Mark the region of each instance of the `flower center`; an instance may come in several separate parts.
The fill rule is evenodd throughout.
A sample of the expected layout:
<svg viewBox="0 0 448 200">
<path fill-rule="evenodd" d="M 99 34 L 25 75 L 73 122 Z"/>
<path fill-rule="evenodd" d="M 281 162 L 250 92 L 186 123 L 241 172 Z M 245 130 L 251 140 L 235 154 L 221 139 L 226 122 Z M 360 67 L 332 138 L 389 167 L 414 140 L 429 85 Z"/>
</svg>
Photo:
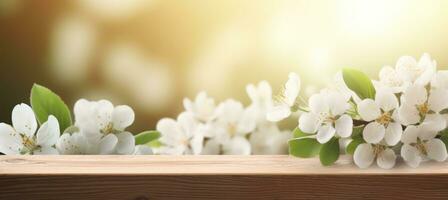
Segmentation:
<svg viewBox="0 0 448 200">
<path fill-rule="evenodd" d="M 374 146 L 373 144 L 373 152 L 375 157 L 377 157 L 386 149 L 385 146 L 379 144 L 375 144 Z"/>
<path fill-rule="evenodd" d="M 31 153 L 35 150 L 39 149 L 40 147 L 41 146 L 37 145 L 35 139 L 29 137 L 24 134 L 20 134 L 22 141 L 23 147 L 20 152 L 22 154 Z"/>
<path fill-rule="evenodd" d="M 323 123 L 327 123 L 332 124 L 336 122 L 337 118 L 329 113 L 325 112 L 321 112 L 320 114 L 319 112 L 319 117 Z"/>
<path fill-rule="evenodd" d="M 392 120 L 392 116 L 390 112 L 385 112 L 376 120 L 379 124 L 384 125 L 388 125 Z"/>
<path fill-rule="evenodd" d="M 236 125 L 231 123 L 229 123 L 227 127 L 227 130 L 230 136 L 232 137 L 236 135 Z"/>
<path fill-rule="evenodd" d="M 113 133 L 113 129 L 114 131 L 113 126 L 114 128 L 113 123 L 109 122 L 111 123 L 109 123 L 102 129 L 100 131 L 103 135 L 107 135 Z"/>
<path fill-rule="evenodd" d="M 420 116 L 425 116 L 429 111 L 429 104 L 426 102 L 420 105 L 417 105 L 417 109 L 419 112 Z"/>
<path fill-rule="evenodd" d="M 418 142 L 412 145 L 413 146 L 422 154 L 426 156 L 428 154 L 425 144 L 424 146 L 424 142 L 418 138 L 417 141 Z"/>
</svg>

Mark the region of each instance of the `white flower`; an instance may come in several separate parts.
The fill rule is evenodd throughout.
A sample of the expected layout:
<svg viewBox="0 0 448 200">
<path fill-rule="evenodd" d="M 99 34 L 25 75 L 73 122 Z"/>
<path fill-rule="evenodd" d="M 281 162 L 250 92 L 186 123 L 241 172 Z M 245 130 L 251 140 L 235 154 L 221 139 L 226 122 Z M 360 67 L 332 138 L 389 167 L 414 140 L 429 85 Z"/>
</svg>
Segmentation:
<svg viewBox="0 0 448 200">
<path fill-rule="evenodd" d="M 251 145 L 252 150 L 252 154 L 257 155 L 279 155 L 288 154 L 288 141 L 292 136 L 290 131 L 280 131 L 278 127 L 274 124 L 272 124 L 267 126 L 261 127 L 252 133 L 249 140 Z"/>
<path fill-rule="evenodd" d="M 395 164 L 396 160 L 396 156 L 393 150 L 384 145 L 378 144 L 374 144 L 365 143 L 358 145 L 354 153 L 354 161 L 357 166 L 361 168 L 366 168 L 370 166 L 376 158 L 377 165 L 382 168 L 384 169 L 388 169 L 392 168 Z"/>
<path fill-rule="evenodd" d="M 317 132 L 316 139 L 321 143 L 325 143 L 329 141 L 333 136 L 337 135 L 343 138 L 349 137 L 351 135 L 353 126 L 353 121 L 351 117 L 345 113 L 350 107 L 350 105 L 342 94 L 334 91 L 321 91 L 323 92 L 313 95 L 309 100 L 309 104 L 310 112 L 302 114 L 299 119 L 299 129 L 306 133 L 310 133 L 311 134 Z"/>
<path fill-rule="evenodd" d="M 213 125 L 215 133 L 215 138 L 222 146 L 224 154 L 241 154 L 246 155 L 250 154 L 250 144 L 245 137 L 245 136 L 251 132 L 255 129 L 256 125 L 255 121 L 256 117 L 255 113 L 249 109 L 245 109 L 241 103 L 231 99 L 230 99 L 223 102 L 218 106 L 217 111 L 217 118 Z"/>
<path fill-rule="evenodd" d="M 431 82 L 431 86 L 435 88 L 448 90 L 448 70 L 441 70 L 436 73 L 436 74 L 433 78 Z"/>
<path fill-rule="evenodd" d="M 402 104 L 399 109 L 399 113 L 400 119 L 403 125 L 407 125 L 416 124 L 422 122 L 427 125 L 433 128 L 434 131 L 440 131 L 446 128 L 446 124 L 443 117 L 440 113 L 443 109 L 448 108 L 448 90 L 442 89 L 434 88 L 430 90 L 429 95 L 426 88 L 418 84 L 414 84 L 408 88 L 402 96 Z"/>
<path fill-rule="evenodd" d="M 290 73 L 288 77 L 288 80 L 284 86 L 284 88 L 281 94 L 277 98 L 274 105 L 267 114 L 267 119 L 270 121 L 276 122 L 286 118 L 290 116 L 292 111 L 290 110 L 294 110 L 297 105 L 296 104 L 296 98 L 298 97 L 300 90 L 300 77 L 295 73 Z"/>
<path fill-rule="evenodd" d="M 403 79 L 405 81 L 422 85 L 428 84 L 431 80 L 436 72 L 437 65 L 435 61 L 431 59 L 430 54 L 424 53 L 418 62 L 416 59 L 410 56 L 403 56 L 398 59 L 396 66 L 396 71 Z"/>
<path fill-rule="evenodd" d="M 441 162 L 446 160 L 447 156 L 447 152 L 445 144 L 439 139 L 435 138 L 437 131 L 428 130 L 423 126 L 415 126 L 411 125 L 406 128 L 403 135 L 401 140 L 403 143 L 401 150 L 401 155 L 408 165 L 412 167 L 418 167 L 422 160 L 429 159 Z"/>
<path fill-rule="evenodd" d="M 183 104 L 186 111 L 192 113 L 198 121 L 203 122 L 208 122 L 214 118 L 215 104 L 214 99 L 208 97 L 206 92 L 202 91 L 202 92 L 198 93 L 196 97 L 194 102 L 187 98 L 183 99 Z"/>
<path fill-rule="evenodd" d="M 397 116 L 396 111 L 398 107 L 398 101 L 394 94 L 389 91 L 383 90 L 378 90 L 376 93 L 375 100 L 369 99 L 365 99 L 358 104 L 358 112 L 361 118 L 369 123 L 365 127 L 363 131 L 363 139 L 368 143 L 373 144 L 380 143 L 380 141 L 384 139 L 387 145 L 393 146 L 397 144 L 400 140 L 402 133 L 402 128 Z"/>
<path fill-rule="evenodd" d="M 133 155 L 152 155 L 153 153 L 152 149 L 150 147 L 143 145 L 136 145 L 134 150 Z"/>
<path fill-rule="evenodd" d="M 385 66 L 380 70 L 379 75 L 379 82 L 374 81 L 375 85 L 375 88 L 380 89 L 388 89 L 392 92 L 395 93 L 399 93 L 404 91 L 410 84 L 410 82 L 404 80 L 404 79 L 397 70 L 389 66 Z"/>
<path fill-rule="evenodd" d="M 89 154 L 89 144 L 87 140 L 84 136 L 84 135 L 79 132 L 76 132 L 72 133 L 65 133 L 61 136 L 56 144 L 56 147 L 59 153 L 63 155 L 80 155 Z"/>
<path fill-rule="evenodd" d="M 203 134 L 201 130 L 200 124 L 195 120 L 193 114 L 187 112 L 183 112 L 178 116 L 177 121 L 169 118 L 165 118 L 160 120 L 157 124 L 157 129 L 161 134 L 160 141 L 165 145 L 159 149 L 161 154 L 179 155 L 186 154 L 192 154 L 197 155 L 201 153 L 203 144 Z"/>
<path fill-rule="evenodd" d="M 54 116 L 50 115 L 48 118 L 47 122 L 43 123 L 37 131 L 37 122 L 34 113 L 31 107 L 25 104 L 20 104 L 15 106 L 12 112 L 12 122 L 13 126 L 4 123 L 0 123 L 0 152 L 1 152 L 7 155 L 26 154 L 58 154 L 58 151 L 53 147 L 56 143 L 60 134 L 58 121 Z"/>
<path fill-rule="evenodd" d="M 263 81 L 259 82 L 257 86 L 256 86 L 252 84 L 247 85 L 246 89 L 247 93 L 250 98 L 252 102 L 252 104 L 247 108 L 253 110 L 254 114 L 258 117 L 256 117 L 257 124 L 267 123 L 266 122 L 266 117 L 267 111 L 271 109 L 273 105 L 272 95 L 272 91 L 271 87 L 267 81 Z"/>
<path fill-rule="evenodd" d="M 106 100 L 94 101 L 89 101 L 82 99 L 77 101 L 74 108 L 75 118 L 75 124 L 91 143 L 98 145 L 98 153 L 103 154 L 110 154 L 114 153 L 121 154 L 130 154 L 134 151 L 135 145 L 135 140 L 133 134 L 125 131 L 125 129 L 133 123 L 135 115 L 133 110 L 129 106 L 123 105 L 114 107 L 112 103 Z"/>
</svg>

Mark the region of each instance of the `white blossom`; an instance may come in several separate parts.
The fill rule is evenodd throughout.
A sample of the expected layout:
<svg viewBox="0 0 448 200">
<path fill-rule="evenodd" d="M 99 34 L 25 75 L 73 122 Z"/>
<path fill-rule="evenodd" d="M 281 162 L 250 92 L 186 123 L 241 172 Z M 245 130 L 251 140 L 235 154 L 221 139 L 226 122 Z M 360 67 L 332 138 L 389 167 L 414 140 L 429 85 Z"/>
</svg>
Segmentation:
<svg viewBox="0 0 448 200">
<path fill-rule="evenodd" d="M 408 56 L 403 56 L 398 59 L 396 66 L 396 72 L 401 76 L 403 80 L 408 82 L 422 85 L 426 85 L 431 81 L 433 77 L 436 72 L 437 66 L 436 61 L 432 60 L 429 54 L 424 53 L 418 62 L 414 57 Z"/>
<path fill-rule="evenodd" d="M 214 119 L 215 115 L 214 113 L 215 111 L 215 102 L 213 98 L 208 97 L 206 92 L 202 91 L 202 92 L 198 93 L 194 101 L 194 102 L 187 98 L 183 99 L 183 104 L 186 111 L 192 113 L 198 121 L 206 123 Z"/>
<path fill-rule="evenodd" d="M 258 128 L 252 133 L 249 140 L 251 145 L 252 150 L 252 154 L 257 155 L 271 155 L 288 154 L 288 145 L 287 140 L 291 139 L 292 135 L 290 131 L 280 131 L 278 127 L 274 124 L 273 124 Z"/>
<path fill-rule="evenodd" d="M 253 111 L 256 116 L 256 123 L 258 124 L 269 123 L 267 122 L 267 118 L 266 116 L 268 111 L 272 109 L 273 104 L 272 95 L 272 90 L 270 84 L 266 81 L 261 81 L 256 85 L 250 84 L 246 86 L 246 91 L 252 103 L 251 104 L 248 108 L 249 109 L 253 110 Z"/>
<path fill-rule="evenodd" d="M 38 126 L 35 115 L 31 107 L 25 104 L 20 104 L 15 106 L 12 112 L 12 126 L 4 123 L 0 123 L 0 152 L 7 155 L 28 154 L 58 154 L 58 151 L 53 147 L 56 143 L 60 135 L 59 124 L 57 120 L 54 116 L 50 115 L 47 121 L 41 125 L 41 127 L 37 130 Z"/>
<path fill-rule="evenodd" d="M 296 100 L 299 94 L 301 85 L 300 78 L 296 73 L 290 73 L 288 77 L 288 81 L 285 84 L 281 94 L 275 99 L 275 101 L 274 105 L 267 114 L 267 119 L 270 121 L 275 122 L 280 121 L 290 116 L 292 112 L 293 109 L 294 112 L 296 105 Z"/>
<path fill-rule="evenodd" d="M 75 124 L 86 137 L 89 141 L 98 147 L 98 154 L 130 154 L 134 151 L 135 145 L 135 140 L 133 134 L 124 130 L 134 122 L 134 111 L 129 106 L 123 105 L 114 107 L 112 103 L 106 100 L 94 101 L 89 101 L 82 99 L 76 102 L 74 109 L 76 123 Z"/>
<path fill-rule="evenodd" d="M 165 145 L 159 149 L 159 153 L 164 154 L 177 155 L 188 154 L 192 154 L 197 155 L 201 153 L 203 145 L 203 141 L 204 137 L 201 128 L 200 124 L 195 120 L 193 114 L 188 112 L 183 112 L 178 116 L 176 120 L 168 118 L 161 119 L 157 124 L 157 130 L 161 133 L 161 137 L 159 140 Z"/>
<path fill-rule="evenodd" d="M 354 161 L 357 166 L 361 168 L 366 168 L 368 167 L 376 160 L 378 166 L 384 169 L 388 169 L 392 168 L 395 164 L 396 160 L 396 156 L 393 150 L 385 145 L 377 144 L 364 143 L 360 145 L 359 144 L 354 153 Z"/>
<path fill-rule="evenodd" d="M 60 154 L 65 155 L 81 155 L 90 154 L 93 152 L 89 152 L 90 148 L 94 148 L 89 143 L 85 136 L 79 132 L 76 132 L 72 133 L 65 133 L 61 136 L 56 144 L 56 147 Z"/>
<path fill-rule="evenodd" d="M 230 99 L 223 102 L 218 106 L 217 111 L 217 118 L 213 125 L 215 133 L 214 138 L 222 145 L 222 149 L 224 154 L 237 154 L 248 155 L 251 153 L 249 141 L 245 137 L 254 130 L 256 126 L 256 115 L 253 111 L 249 109 L 245 109 L 241 103 L 234 100 Z"/>
<path fill-rule="evenodd" d="M 395 69 L 389 66 L 385 66 L 380 70 L 379 75 L 379 81 L 374 81 L 375 87 L 375 88 L 383 90 L 389 90 L 394 93 L 400 93 L 404 91 L 410 84 L 410 82 L 405 80 L 401 74 Z"/>
<path fill-rule="evenodd" d="M 349 137 L 351 135 L 353 126 L 353 121 L 351 117 L 345 113 L 350 107 L 350 105 L 342 94 L 334 91 L 323 91 L 310 97 L 309 102 L 309 106 L 310 112 L 304 113 L 300 116 L 299 121 L 299 127 L 303 132 L 311 134 L 317 132 L 316 139 L 321 143 L 325 143 L 329 141 L 333 136 L 337 135 L 343 138 Z"/>
<path fill-rule="evenodd" d="M 401 139 L 403 143 L 401 150 L 401 155 L 408 165 L 412 167 L 418 167 L 421 161 L 428 159 L 437 161 L 441 162 L 446 160 L 447 156 L 447 152 L 445 144 L 439 139 L 435 138 L 438 132 L 436 131 L 425 129 L 428 127 L 421 126 L 417 126 L 409 125 L 405 130 Z"/>
<path fill-rule="evenodd" d="M 399 121 L 398 116 L 396 111 L 399 105 L 397 99 L 395 95 L 389 91 L 383 90 L 376 91 L 375 100 L 369 99 L 365 99 L 358 104 L 358 112 L 361 118 L 369 123 L 365 127 L 363 131 L 363 138 L 367 143 L 374 144 L 378 143 L 384 139 L 386 143 L 391 146 L 396 145 L 400 140 L 403 131 L 401 125 Z"/>
<path fill-rule="evenodd" d="M 407 88 L 401 98 L 402 104 L 399 109 L 399 116 L 401 121 L 403 125 L 410 125 L 420 123 L 420 122 L 429 127 L 434 131 L 440 131 L 446 128 L 446 123 L 444 117 L 439 113 L 444 109 L 448 108 L 448 91 L 444 89 L 440 88 L 434 88 L 429 91 L 423 86 L 415 84 Z"/>
</svg>

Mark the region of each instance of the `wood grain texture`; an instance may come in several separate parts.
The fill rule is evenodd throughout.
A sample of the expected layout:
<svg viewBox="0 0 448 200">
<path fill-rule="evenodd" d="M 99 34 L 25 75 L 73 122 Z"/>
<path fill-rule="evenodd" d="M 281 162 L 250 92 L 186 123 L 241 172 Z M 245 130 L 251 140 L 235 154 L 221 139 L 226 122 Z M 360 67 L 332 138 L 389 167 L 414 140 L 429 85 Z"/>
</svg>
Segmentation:
<svg viewBox="0 0 448 200">
<path fill-rule="evenodd" d="M 350 157 L 342 157 L 335 166 L 322 167 L 317 159 L 299 159 L 286 156 L 0 156 L 0 199 L 142 199 L 305 199 L 419 199 L 423 198 L 440 199 L 448 199 L 448 163 L 425 163 L 419 168 L 413 169 L 402 164 L 391 170 L 384 170 L 374 167 L 367 169 L 359 169 L 352 165 Z"/>
</svg>

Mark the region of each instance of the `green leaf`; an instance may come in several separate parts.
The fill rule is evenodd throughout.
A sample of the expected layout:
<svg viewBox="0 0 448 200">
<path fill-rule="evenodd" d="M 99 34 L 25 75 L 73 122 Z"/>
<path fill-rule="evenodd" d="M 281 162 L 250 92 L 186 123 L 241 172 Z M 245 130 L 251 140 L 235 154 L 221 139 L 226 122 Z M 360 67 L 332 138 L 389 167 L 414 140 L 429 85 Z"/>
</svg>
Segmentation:
<svg viewBox="0 0 448 200">
<path fill-rule="evenodd" d="M 346 152 L 351 155 L 353 155 L 355 150 L 356 150 L 357 146 L 363 143 L 365 143 L 365 142 L 362 137 L 355 137 L 357 138 L 353 138 L 353 140 L 348 144 L 346 148 Z"/>
<path fill-rule="evenodd" d="M 146 144 L 147 145 L 150 147 L 154 148 L 158 148 L 164 145 L 158 140 L 154 140 Z"/>
<path fill-rule="evenodd" d="M 146 144 L 152 141 L 157 139 L 161 136 L 160 132 L 156 131 L 145 131 L 136 135 L 135 136 L 135 144 L 138 145 Z"/>
<path fill-rule="evenodd" d="M 340 152 L 339 141 L 339 139 L 337 138 L 332 138 L 330 141 L 322 145 L 322 147 L 319 154 L 321 164 L 325 166 L 328 166 L 332 164 L 336 161 L 338 160 Z"/>
<path fill-rule="evenodd" d="M 60 97 L 56 94 L 47 88 L 37 84 L 34 84 L 32 88 L 30 97 L 31 105 L 35 113 L 37 119 L 40 124 L 42 124 L 47 121 L 50 114 L 57 118 L 60 127 L 60 131 L 64 133 L 64 130 L 72 125 L 72 120 L 70 111 L 68 107 Z"/>
<path fill-rule="evenodd" d="M 353 127 L 353 129 L 351 137 L 353 138 L 361 136 L 362 138 L 362 133 L 363 131 L 365 126 L 363 125 L 359 125 L 361 126 L 357 126 Z"/>
<path fill-rule="evenodd" d="M 308 134 L 302 131 L 297 127 L 293 130 L 293 138 L 300 138 L 308 136 L 310 136 L 310 134 Z"/>
<path fill-rule="evenodd" d="M 298 139 L 293 139 L 288 142 L 289 146 L 289 154 L 298 157 L 304 158 L 308 158 L 316 156 L 319 152 L 322 146 L 316 139 L 312 138 L 296 138 Z"/>
<path fill-rule="evenodd" d="M 343 69 L 343 77 L 344 81 L 348 88 L 357 94 L 359 98 L 364 99 L 368 98 L 373 99 L 374 99 L 375 95 L 376 92 L 371 80 L 370 80 L 366 74 L 358 70 L 353 69 L 349 69 L 345 68 L 347 69 Z"/>
</svg>

